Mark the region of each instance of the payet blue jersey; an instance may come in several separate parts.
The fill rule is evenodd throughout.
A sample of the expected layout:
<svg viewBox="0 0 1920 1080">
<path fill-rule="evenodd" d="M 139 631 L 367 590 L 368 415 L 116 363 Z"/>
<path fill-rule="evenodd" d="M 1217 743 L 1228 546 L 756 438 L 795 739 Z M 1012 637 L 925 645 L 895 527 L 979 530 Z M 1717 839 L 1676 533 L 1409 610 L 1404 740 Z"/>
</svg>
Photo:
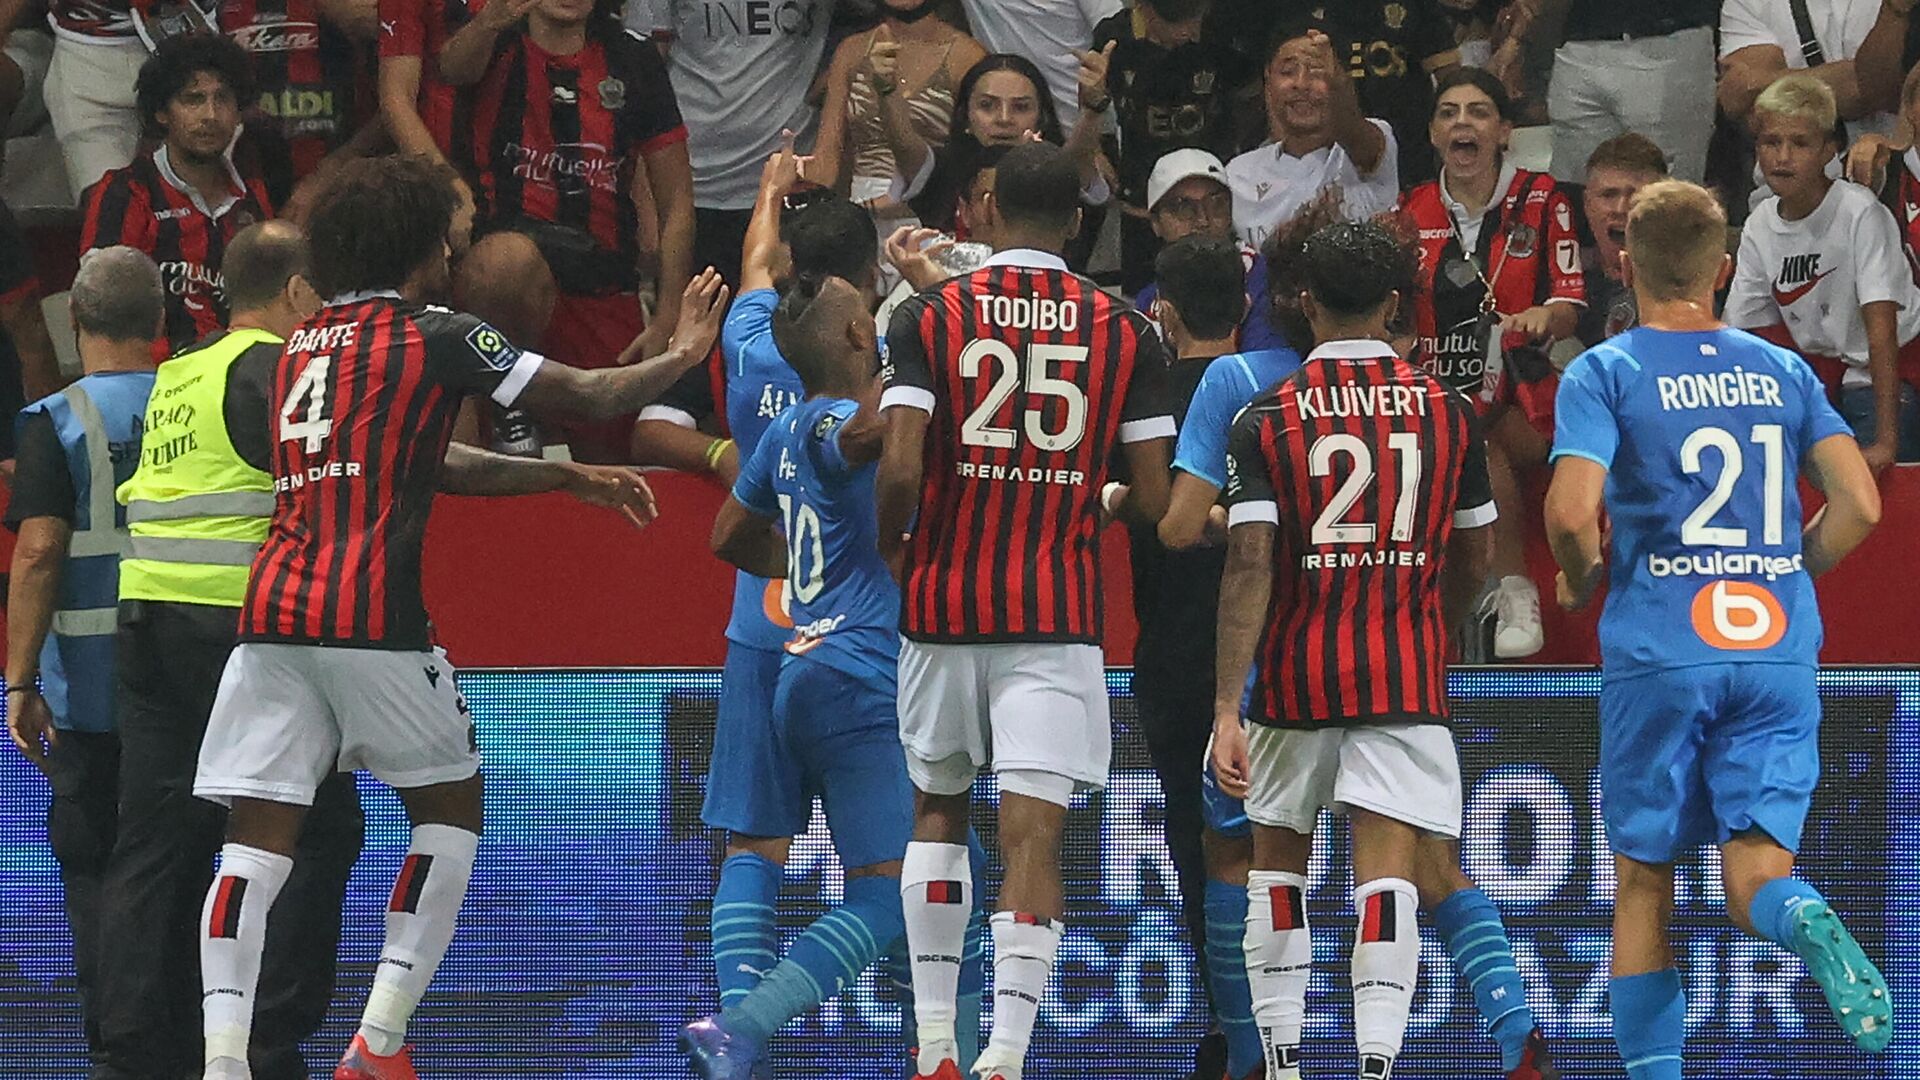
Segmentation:
<svg viewBox="0 0 1920 1080">
<path fill-rule="evenodd" d="M 787 540 L 790 612 L 796 630 L 786 646 L 789 664 L 799 657 L 820 661 L 857 678 L 874 680 L 890 689 L 895 685 L 899 644 L 900 591 L 878 548 L 874 484 L 878 463 L 851 466 L 842 453 L 840 435 L 860 406 L 851 400 L 816 396 L 786 411 L 767 432 L 735 484 L 733 496 L 754 513 L 779 520 Z"/>
<path fill-rule="evenodd" d="M 804 398 L 803 384 L 774 344 L 771 318 L 779 298 L 773 289 L 747 291 L 734 301 L 722 329 L 721 344 L 726 370 L 724 407 L 730 433 L 737 443 L 739 461 L 746 463 L 777 416 Z M 727 631 L 729 641 L 768 651 L 780 650 L 791 636 L 792 625 L 782 581 L 760 578 L 742 571 L 737 573 L 733 607 Z"/>
<path fill-rule="evenodd" d="M 1651 669 L 1733 662 L 1816 664 L 1823 633 L 1812 580 L 1802 564 L 1800 465 L 1816 442 L 1851 430 L 1828 403 L 1823 385 L 1800 356 L 1741 331 L 1669 332 L 1638 327 L 1583 353 L 1566 369 L 1558 392 L 1553 460 L 1582 457 L 1608 468 L 1604 502 L 1612 525 L 1608 593 L 1599 630 L 1604 672 L 1609 679 Z"/>
</svg>

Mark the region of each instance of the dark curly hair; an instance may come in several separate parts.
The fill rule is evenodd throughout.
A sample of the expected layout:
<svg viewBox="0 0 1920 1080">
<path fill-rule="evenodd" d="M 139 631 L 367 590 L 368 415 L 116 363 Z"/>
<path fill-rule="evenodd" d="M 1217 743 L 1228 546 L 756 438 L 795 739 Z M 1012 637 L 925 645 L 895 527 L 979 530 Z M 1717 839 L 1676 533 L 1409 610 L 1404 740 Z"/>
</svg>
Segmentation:
<svg viewBox="0 0 1920 1080">
<path fill-rule="evenodd" d="M 453 170 L 418 154 L 355 159 L 342 165 L 320 193 L 307 224 L 313 285 L 323 297 L 361 291 L 399 288 L 415 271 L 442 252 L 458 201 Z"/>
<path fill-rule="evenodd" d="M 164 39 L 141 67 L 135 83 L 136 106 L 145 134 L 152 139 L 165 135 L 158 123 L 158 114 L 202 72 L 209 72 L 220 78 L 234 93 L 237 103 L 244 108 L 253 96 L 250 59 L 244 48 L 227 36 L 211 33 L 193 33 Z"/>
<path fill-rule="evenodd" d="M 1318 305 L 1336 316 L 1359 316 L 1375 310 L 1396 290 L 1404 290 L 1413 276 L 1414 254 L 1389 226 L 1370 222 L 1342 222 L 1313 233 L 1301 248 L 1302 271 L 1308 290 Z"/>
</svg>

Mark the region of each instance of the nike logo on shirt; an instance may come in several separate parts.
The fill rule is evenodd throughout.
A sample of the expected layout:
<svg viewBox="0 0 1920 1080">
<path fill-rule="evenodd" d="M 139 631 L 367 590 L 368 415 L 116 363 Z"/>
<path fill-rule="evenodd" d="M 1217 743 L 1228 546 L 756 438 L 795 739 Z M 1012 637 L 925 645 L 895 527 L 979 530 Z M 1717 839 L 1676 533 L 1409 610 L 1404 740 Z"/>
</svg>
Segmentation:
<svg viewBox="0 0 1920 1080">
<path fill-rule="evenodd" d="M 1831 269 L 1817 274 L 1810 279 L 1798 285 L 1783 290 L 1778 283 L 1774 285 L 1772 292 L 1777 304 L 1783 308 L 1788 307 L 1807 296 L 1823 279 L 1831 274 Z"/>
</svg>

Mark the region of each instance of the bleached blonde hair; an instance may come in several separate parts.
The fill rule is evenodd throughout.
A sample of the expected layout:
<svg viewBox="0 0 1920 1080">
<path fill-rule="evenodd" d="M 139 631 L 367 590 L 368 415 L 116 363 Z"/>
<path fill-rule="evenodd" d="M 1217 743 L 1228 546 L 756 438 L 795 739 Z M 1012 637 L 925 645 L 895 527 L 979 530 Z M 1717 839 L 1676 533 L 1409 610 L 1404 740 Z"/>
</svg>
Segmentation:
<svg viewBox="0 0 1920 1080">
<path fill-rule="evenodd" d="M 1832 131 L 1838 119 L 1837 101 L 1831 88 L 1814 76 L 1802 72 L 1785 75 L 1774 81 L 1759 95 L 1754 107 L 1754 126 L 1757 131 L 1763 116 L 1802 120 L 1822 131 Z"/>
</svg>

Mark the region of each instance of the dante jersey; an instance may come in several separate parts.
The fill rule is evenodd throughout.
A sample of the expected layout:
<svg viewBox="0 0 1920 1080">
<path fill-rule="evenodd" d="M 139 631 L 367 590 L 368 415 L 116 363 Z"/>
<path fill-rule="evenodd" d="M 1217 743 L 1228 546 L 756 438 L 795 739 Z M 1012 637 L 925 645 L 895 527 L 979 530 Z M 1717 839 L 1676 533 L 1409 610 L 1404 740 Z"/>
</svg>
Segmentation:
<svg viewBox="0 0 1920 1080">
<path fill-rule="evenodd" d="M 1553 459 L 1581 456 L 1607 468 L 1606 505 L 1612 524 L 1609 592 L 1600 626 L 1603 666 L 1610 677 L 1642 670 L 1734 661 L 1815 664 L 1822 628 L 1811 579 L 1802 566 L 1798 466 L 1816 442 L 1848 432 L 1807 363 L 1791 352 L 1734 329 L 1682 334 L 1637 328 L 1581 354 L 1562 376 Z"/>
<path fill-rule="evenodd" d="M 1179 432 L 1173 467 L 1221 489 L 1226 486 L 1228 437 L 1235 417 L 1261 392 L 1300 368 L 1302 360 L 1298 353 L 1288 347 L 1269 350 L 1226 355 L 1214 359 L 1207 368 L 1189 404 Z"/>
<path fill-rule="evenodd" d="M 764 435 L 734 485 L 733 496 L 755 513 L 779 520 L 787 540 L 790 611 L 796 634 L 785 648 L 790 655 L 810 657 L 855 677 L 894 686 L 899 648 L 900 591 L 878 549 L 874 485 L 876 464 L 849 464 L 841 448 L 841 433 L 860 408 L 856 401 L 815 396 L 783 412 Z"/>
<path fill-rule="evenodd" d="M 1920 294 L 1902 250 L 1899 229 L 1890 212 L 1865 187 L 1837 181 L 1813 213 L 1795 222 L 1780 217 L 1778 197 L 1770 197 L 1755 210 L 1743 230 L 1735 275 L 1725 308 L 1725 320 L 1734 327 L 1750 329 L 1783 324 L 1800 353 L 1842 359 L 1848 364 L 1845 386 L 1869 386 L 1867 333 L 1860 309 L 1871 302 L 1892 301 L 1900 305 L 1898 341 L 1903 345 L 1920 336 Z"/>
</svg>

